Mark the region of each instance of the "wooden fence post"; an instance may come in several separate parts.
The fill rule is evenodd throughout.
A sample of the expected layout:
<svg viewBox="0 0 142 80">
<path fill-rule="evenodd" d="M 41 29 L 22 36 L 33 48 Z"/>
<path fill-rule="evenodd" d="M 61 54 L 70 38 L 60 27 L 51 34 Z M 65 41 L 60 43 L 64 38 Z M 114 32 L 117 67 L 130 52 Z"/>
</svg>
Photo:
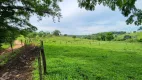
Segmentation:
<svg viewBox="0 0 142 80">
<path fill-rule="evenodd" d="M 40 80 L 42 80 L 42 74 L 41 61 L 41 56 L 39 52 L 38 57 L 38 61 L 39 73 Z"/>
<path fill-rule="evenodd" d="M 25 46 L 27 42 L 25 39 Z"/>
<path fill-rule="evenodd" d="M 12 51 L 13 54 L 13 47 L 12 42 L 11 40 L 10 44 Z"/>
<path fill-rule="evenodd" d="M 23 47 L 23 42 L 21 38 L 21 44 Z"/>
<path fill-rule="evenodd" d="M 26 49 L 26 43 L 27 41 L 25 40 L 24 46 Z"/>
<path fill-rule="evenodd" d="M 43 41 L 41 39 L 41 52 L 42 60 L 44 72 L 44 74 L 48 73 L 46 71 L 46 59 L 44 49 L 43 45 Z"/>
</svg>

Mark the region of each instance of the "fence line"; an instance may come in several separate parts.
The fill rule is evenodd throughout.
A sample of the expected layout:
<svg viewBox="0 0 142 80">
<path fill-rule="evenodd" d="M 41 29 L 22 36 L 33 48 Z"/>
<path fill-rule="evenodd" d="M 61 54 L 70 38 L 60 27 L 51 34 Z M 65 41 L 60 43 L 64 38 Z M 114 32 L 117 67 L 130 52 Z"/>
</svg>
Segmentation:
<svg viewBox="0 0 142 80">
<path fill-rule="evenodd" d="M 38 62 L 39 72 L 39 76 L 40 80 L 44 80 L 42 78 L 42 69 L 41 60 L 41 56 L 39 52 L 38 57 Z"/>
<path fill-rule="evenodd" d="M 43 41 L 41 39 L 40 42 L 38 45 L 35 45 L 39 47 L 39 52 L 37 57 L 38 61 L 38 65 L 39 75 L 39 79 L 42 80 L 43 80 L 43 73 L 44 75 L 47 74 L 46 61 L 46 59 L 44 49 Z M 25 40 L 25 47 L 27 44 L 31 44 L 33 42 L 29 40 Z"/>
<path fill-rule="evenodd" d="M 42 65 L 43 63 L 44 74 L 48 73 L 45 71 L 47 70 L 46 67 L 46 59 L 44 50 L 43 41 L 41 39 L 41 48 L 40 46 L 41 50 L 40 48 L 41 52 L 42 62 L 43 62 Z"/>
</svg>

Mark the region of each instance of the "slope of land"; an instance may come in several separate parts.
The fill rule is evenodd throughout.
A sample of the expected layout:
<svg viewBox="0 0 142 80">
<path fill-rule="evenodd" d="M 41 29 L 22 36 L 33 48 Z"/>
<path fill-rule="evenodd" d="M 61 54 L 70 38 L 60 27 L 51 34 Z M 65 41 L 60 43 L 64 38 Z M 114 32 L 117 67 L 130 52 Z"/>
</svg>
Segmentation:
<svg viewBox="0 0 142 80">
<path fill-rule="evenodd" d="M 116 38 L 116 40 L 120 40 L 124 38 L 125 35 L 129 35 L 132 36 L 132 40 L 134 38 L 138 39 L 136 40 L 142 39 L 142 32 L 136 32 L 134 33 L 128 33 L 120 35 L 119 34 Z"/>
</svg>

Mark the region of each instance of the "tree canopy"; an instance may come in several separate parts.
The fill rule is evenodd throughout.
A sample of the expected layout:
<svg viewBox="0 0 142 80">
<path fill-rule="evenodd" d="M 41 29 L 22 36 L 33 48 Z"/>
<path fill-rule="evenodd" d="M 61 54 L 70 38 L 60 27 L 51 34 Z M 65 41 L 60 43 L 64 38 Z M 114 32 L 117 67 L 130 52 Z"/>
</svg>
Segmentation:
<svg viewBox="0 0 142 80">
<path fill-rule="evenodd" d="M 1 38 L 0 43 L 1 43 L 5 41 L 4 39 L 6 39 L 8 37 L 9 33 L 17 32 L 17 34 L 19 34 L 23 33 L 23 34 L 33 31 L 37 30 L 36 26 L 33 26 L 29 21 L 30 17 L 34 15 L 37 15 L 39 20 L 43 19 L 41 18 L 47 16 L 52 16 L 54 21 L 54 19 L 55 17 L 60 18 L 61 16 L 60 9 L 58 5 L 58 2 L 60 2 L 63 0 L 0 0 L 0 40 Z"/>
<path fill-rule="evenodd" d="M 91 10 L 91 11 L 95 10 L 95 7 L 98 3 L 99 5 L 102 4 L 104 6 L 108 7 L 112 10 L 114 11 L 118 8 L 121 13 L 126 17 L 128 17 L 128 19 L 126 21 L 127 24 L 131 24 L 134 23 L 136 25 L 141 25 L 142 23 L 142 10 L 137 8 L 135 5 L 135 4 L 137 0 L 78 0 L 79 6 L 79 7 L 84 8 L 87 10 Z"/>
<path fill-rule="evenodd" d="M 54 20 L 55 17 L 61 18 L 60 9 L 57 3 L 58 2 L 62 0 L 1 0 L 0 3 L 0 21 L 1 27 L 9 29 L 10 28 L 17 27 L 15 28 L 21 29 L 25 28 L 27 29 L 36 30 L 36 27 L 32 25 L 29 21 L 29 18 L 33 15 L 37 15 L 39 19 L 40 19 L 45 16 L 52 16 Z"/>
<path fill-rule="evenodd" d="M 138 31 L 141 31 L 142 30 L 142 26 L 138 28 Z"/>
<path fill-rule="evenodd" d="M 52 35 L 58 36 L 62 33 L 58 30 L 54 30 L 52 33 L 54 34 Z"/>
</svg>

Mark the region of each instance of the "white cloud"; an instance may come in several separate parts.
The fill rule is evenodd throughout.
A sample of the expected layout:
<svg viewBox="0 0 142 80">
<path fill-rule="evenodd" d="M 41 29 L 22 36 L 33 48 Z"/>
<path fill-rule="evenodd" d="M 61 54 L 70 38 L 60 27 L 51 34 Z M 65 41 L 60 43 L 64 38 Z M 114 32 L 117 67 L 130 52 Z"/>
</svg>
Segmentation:
<svg viewBox="0 0 142 80">
<path fill-rule="evenodd" d="M 142 9 L 142 0 L 137 0 L 136 3 L 135 3 L 137 8 Z"/>
</svg>

